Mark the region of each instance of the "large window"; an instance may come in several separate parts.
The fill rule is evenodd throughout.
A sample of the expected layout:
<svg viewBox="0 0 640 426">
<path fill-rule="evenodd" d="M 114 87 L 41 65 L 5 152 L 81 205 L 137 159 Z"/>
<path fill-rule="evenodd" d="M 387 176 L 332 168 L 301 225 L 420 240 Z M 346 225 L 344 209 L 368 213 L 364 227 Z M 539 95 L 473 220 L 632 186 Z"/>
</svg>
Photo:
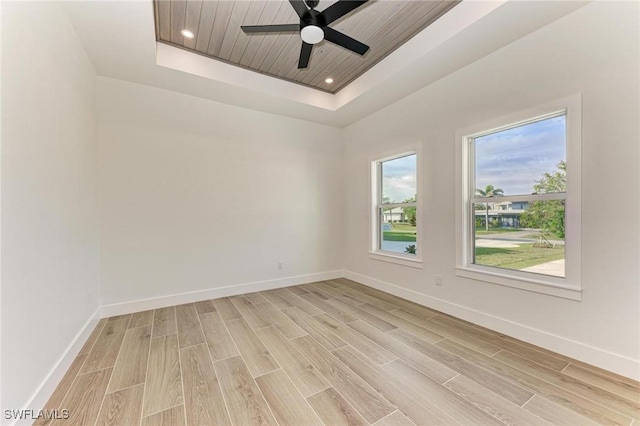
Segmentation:
<svg viewBox="0 0 640 426">
<path fill-rule="evenodd" d="M 565 102 L 524 113 L 510 121 L 506 119 L 497 126 L 493 123 L 463 137 L 463 191 L 464 195 L 459 266 L 463 273 L 470 272 L 474 278 L 520 287 L 557 295 L 566 295 L 579 290 L 579 226 L 579 144 L 580 111 L 579 102 Z M 541 286 L 557 288 L 550 291 Z"/>
<path fill-rule="evenodd" d="M 420 240 L 418 230 L 418 186 L 417 153 L 414 149 L 372 161 L 372 249 L 371 254 L 384 256 L 383 260 L 400 261 L 395 263 L 420 261 Z"/>
</svg>

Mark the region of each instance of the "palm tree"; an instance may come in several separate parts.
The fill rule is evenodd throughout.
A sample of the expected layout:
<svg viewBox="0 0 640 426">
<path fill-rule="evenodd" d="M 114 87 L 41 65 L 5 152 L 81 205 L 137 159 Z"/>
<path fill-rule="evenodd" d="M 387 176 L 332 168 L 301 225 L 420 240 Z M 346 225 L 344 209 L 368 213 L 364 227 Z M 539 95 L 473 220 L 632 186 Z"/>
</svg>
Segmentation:
<svg viewBox="0 0 640 426">
<path fill-rule="evenodd" d="M 504 195 L 504 191 L 500 188 L 496 188 L 492 185 L 487 185 L 484 190 L 476 188 L 476 196 L 484 198 L 501 196 Z M 487 232 L 489 229 L 489 203 L 486 203 L 485 210 L 485 225 Z"/>
</svg>

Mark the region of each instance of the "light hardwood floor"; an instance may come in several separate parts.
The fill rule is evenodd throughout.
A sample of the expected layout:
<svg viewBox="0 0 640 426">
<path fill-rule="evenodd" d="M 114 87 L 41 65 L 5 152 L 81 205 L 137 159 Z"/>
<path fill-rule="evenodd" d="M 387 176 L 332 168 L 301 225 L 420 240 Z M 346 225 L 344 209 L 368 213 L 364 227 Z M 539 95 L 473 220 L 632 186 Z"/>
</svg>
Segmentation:
<svg viewBox="0 0 640 426">
<path fill-rule="evenodd" d="M 70 419 L 52 423 L 88 425 L 246 425 L 254 424 L 307 425 L 411 425 L 444 424 L 486 425 L 599 424 L 640 425 L 640 383 L 344 279 L 338 279 L 119 316 L 101 320 L 47 404 L 47 409 L 69 409 Z"/>
</svg>

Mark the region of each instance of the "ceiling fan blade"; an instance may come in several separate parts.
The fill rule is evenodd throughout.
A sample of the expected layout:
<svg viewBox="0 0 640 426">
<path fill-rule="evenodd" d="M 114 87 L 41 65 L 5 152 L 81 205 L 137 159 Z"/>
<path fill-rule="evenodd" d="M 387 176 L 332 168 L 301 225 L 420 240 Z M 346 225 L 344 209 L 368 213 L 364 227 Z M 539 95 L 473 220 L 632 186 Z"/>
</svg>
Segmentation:
<svg viewBox="0 0 640 426">
<path fill-rule="evenodd" d="M 302 18 L 303 15 L 308 12 L 307 6 L 305 5 L 304 1 L 300 0 L 289 0 L 292 6 L 299 17 Z"/>
<path fill-rule="evenodd" d="M 300 24 L 281 24 L 279 25 L 263 25 L 245 26 L 241 26 L 241 29 L 246 33 L 272 32 L 279 32 L 300 31 Z"/>
<path fill-rule="evenodd" d="M 298 69 L 302 69 L 307 68 L 311 54 L 313 46 L 314 45 L 303 42 L 300 54 L 298 66 Z"/>
<path fill-rule="evenodd" d="M 320 13 L 325 19 L 326 25 L 331 23 L 366 3 L 369 0 L 350 1 L 352 0 L 339 0 Z"/>
<path fill-rule="evenodd" d="M 369 46 L 366 45 L 332 28 L 328 27 L 323 28 L 326 40 L 343 47 L 356 53 L 363 55 L 369 50 Z"/>
</svg>

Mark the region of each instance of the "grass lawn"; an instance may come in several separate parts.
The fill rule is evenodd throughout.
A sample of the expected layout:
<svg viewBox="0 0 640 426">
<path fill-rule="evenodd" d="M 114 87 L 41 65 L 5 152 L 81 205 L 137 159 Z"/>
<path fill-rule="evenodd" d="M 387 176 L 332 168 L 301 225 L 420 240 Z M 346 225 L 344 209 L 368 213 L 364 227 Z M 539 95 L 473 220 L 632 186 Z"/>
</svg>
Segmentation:
<svg viewBox="0 0 640 426">
<path fill-rule="evenodd" d="M 532 243 L 525 243 L 516 248 L 498 248 L 476 247 L 475 252 L 475 263 L 480 265 L 491 266 L 508 269 L 520 270 L 532 266 L 564 258 L 564 245 L 559 245 L 554 248 L 546 248 L 532 247 Z"/>
<path fill-rule="evenodd" d="M 476 227 L 475 230 L 475 234 L 478 235 L 484 235 L 514 232 L 522 230 L 519 228 L 490 228 L 488 232 L 484 227 Z"/>
<path fill-rule="evenodd" d="M 548 233 L 544 233 L 543 235 L 546 239 L 551 240 L 563 240 L 565 239 L 554 234 Z M 538 239 L 540 235 L 539 233 L 531 233 L 533 234 L 528 234 L 522 237 L 523 238 Z"/>
<path fill-rule="evenodd" d="M 416 242 L 416 227 L 409 224 L 396 224 L 398 223 L 392 225 L 392 229 L 388 231 L 383 231 L 383 241 L 397 241 L 412 242 Z"/>
</svg>

